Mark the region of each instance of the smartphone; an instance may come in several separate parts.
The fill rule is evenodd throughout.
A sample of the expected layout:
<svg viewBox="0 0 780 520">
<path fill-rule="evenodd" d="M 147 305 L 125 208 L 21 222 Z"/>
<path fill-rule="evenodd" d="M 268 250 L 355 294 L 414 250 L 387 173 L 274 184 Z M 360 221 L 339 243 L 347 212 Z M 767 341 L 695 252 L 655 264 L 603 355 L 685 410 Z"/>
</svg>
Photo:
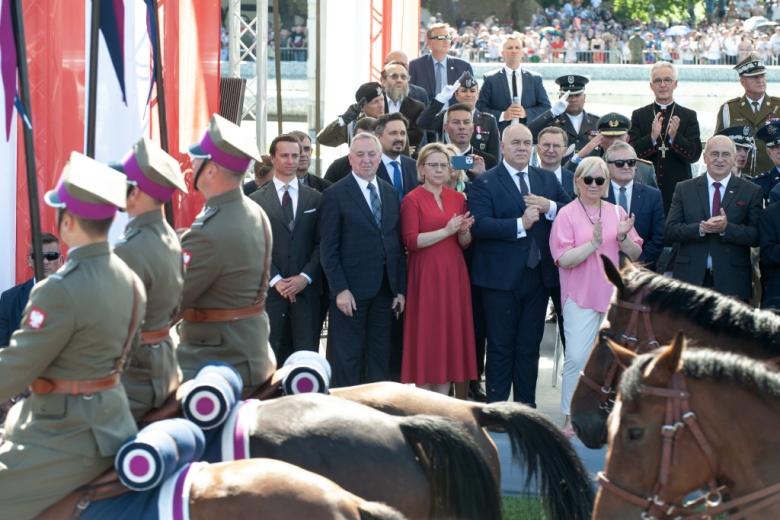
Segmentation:
<svg viewBox="0 0 780 520">
<path fill-rule="evenodd" d="M 473 166 L 474 158 L 470 156 L 462 156 L 454 156 L 450 159 L 450 163 L 452 168 L 458 170 L 470 170 Z"/>
</svg>

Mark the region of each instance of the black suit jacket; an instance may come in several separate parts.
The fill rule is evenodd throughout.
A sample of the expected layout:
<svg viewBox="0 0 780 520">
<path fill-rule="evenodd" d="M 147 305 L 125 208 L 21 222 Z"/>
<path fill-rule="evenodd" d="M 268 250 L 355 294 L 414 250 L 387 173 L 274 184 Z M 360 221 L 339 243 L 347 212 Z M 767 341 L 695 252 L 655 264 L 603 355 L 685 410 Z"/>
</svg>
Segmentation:
<svg viewBox="0 0 780 520">
<path fill-rule="evenodd" d="M 314 189 L 299 184 L 297 209 L 295 213 L 293 229 L 290 230 L 283 218 L 281 205 L 274 182 L 270 182 L 252 194 L 250 198 L 260 205 L 266 213 L 271 224 L 273 242 L 271 270 L 268 277 L 273 278 L 277 275 L 286 278 L 303 272 L 312 279 L 312 285 L 319 284 L 320 273 L 319 254 L 319 209 L 322 195 Z"/>
<path fill-rule="evenodd" d="M 33 286 L 33 278 L 3 292 L 0 296 L 0 346 L 7 346 L 14 331 L 19 328 L 23 312 L 29 298 L 29 295 Z"/>
<path fill-rule="evenodd" d="M 517 220 L 525 212 L 525 204 L 518 188 L 502 162 L 498 166 L 479 176 L 472 182 L 469 191 L 469 209 L 476 220 L 471 230 L 475 240 L 471 266 L 472 283 L 477 286 L 501 290 L 515 290 L 520 286 L 531 246 L 531 236 L 535 240 L 540 251 L 542 275 L 546 288 L 556 287 L 559 283 L 558 270 L 552 259 L 549 246 L 549 238 L 552 222 L 542 215 L 523 238 L 517 238 Z M 553 173 L 533 166 L 528 166 L 530 192 L 555 201 L 559 209 L 571 200 Z"/>
<path fill-rule="evenodd" d="M 732 175 L 727 186 L 721 205 L 726 213 L 728 223 L 724 234 L 707 234 L 702 237 L 699 232 L 699 223 L 710 218 L 710 204 L 706 173 L 696 178 L 681 182 L 676 186 L 665 228 L 665 240 L 669 243 L 677 243 L 679 247 L 674 264 L 673 273 L 674 277 L 696 285 L 702 285 L 705 275 L 708 254 L 712 259 L 712 272 L 714 280 L 714 288 L 722 293 L 747 300 L 751 297 L 751 274 L 750 247 L 759 245 L 758 224 L 761 211 L 762 197 L 760 188 L 753 183 Z"/>
<path fill-rule="evenodd" d="M 351 166 L 349 162 L 348 155 L 335 159 L 329 166 L 323 178 L 332 184 L 337 182 L 347 176 L 351 171 Z"/>
<path fill-rule="evenodd" d="M 482 157 L 485 163 L 485 168 L 486 172 L 491 169 L 495 167 L 498 163 L 497 157 L 491 154 L 476 149 L 472 146 L 470 150 L 467 151 L 466 155 L 473 154 Z M 466 170 L 466 174 L 470 182 L 479 174 L 475 174 L 472 170 Z"/>
<path fill-rule="evenodd" d="M 428 94 L 428 103 L 432 100 L 438 92 L 436 92 L 436 84 L 433 57 L 429 54 L 427 54 L 412 60 L 409 64 L 410 83 L 422 87 Z M 459 78 L 462 73 L 467 71 L 473 75 L 473 70 L 470 64 L 466 61 L 459 58 L 448 56 L 446 68 L 447 76 L 446 80 L 447 84 L 452 84 Z"/>
<path fill-rule="evenodd" d="M 658 189 L 634 182 L 629 207 L 630 213 L 635 216 L 634 228 L 643 240 L 642 252 L 638 260 L 652 270 L 656 269 L 655 264 L 663 248 L 663 236 L 665 219 L 661 194 Z M 613 204 L 617 204 L 612 182 L 610 185 L 607 200 Z"/>
<path fill-rule="evenodd" d="M 393 187 L 382 179 L 378 179 L 382 210 L 381 227 L 377 225 L 366 200 L 355 177 L 350 174 L 324 192 L 321 207 L 321 230 L 320 253 L 321 263 L 329 284 L 331 297 L 335 298 L 342 290 L 349 289 L 357 301 L 374 298 L 380 290 L 386 275 L 392 294 L 406 294 L 406 273 L 405 256 L 401 246 L 400 225 L 400 205 Z"/>
<path fill-rule="evenodd" d="M 499 134 L 498 125 L 494 116 L 487 112 L 482 112 L 475 109 L 473 115 L 474 133 L 471 139 L 471 146 L 475 149 L 491 155 L 497 158 L 499 155 Z M 418 126 L 435 133 L 435 141 L 444 142 L 444 136 L 443 125 L 445 109 L 444 104 L 434 98 L 428 107 L 423 111 L 418 120 Z"/>
<path fill-rule="evenodd" d="M 759 224 L 760 238 L 760 256 L 761 278 L 763 286 L 762 299 L 762 308 L 771 308 L 780 310 L 780 203 L 775 203 L 768 206 L 761 215 Z"/>
<path fill-rule="evenodd" d="M 416 161 L 405 155 L 399 155 L 399 157 L 395 160 L 400 161 L 404 196 L 419 185 L 417 174 Z M 393 186 L 392 177 L 392 171 L 389 172 L 385 167 L 384 162 L 380 161 L 376 175 L 381 179 Z"/>
<path fill-rule="evenodd" d="M 638 157 L 653 162 L 657 183 L 663 197 L 665 213 L 669 210 L 675 189 L 677 183 L 691 178 L 691 164 L 696 162 L 700 158 L 702 151 L 700 131 L 696 112 L 676 104 L 665 111 L 670 114 L 674 109 L 674 115 L 679 116 L 680 124 L 676 135 L 671 144 L 667 138 L 664 143 L 668 148 L 663 159 L 660 149 L 661 143 L 659 138 L 654 145 L 650 137 L 655 112 L 661 109 L 652 103 L 633 111 L 631 119 L 631 127 L 629 131 L 629 142 L 634 148 Z M 662 134 L 666 132 L 669 114 L 662 123 Z"/>
<path fill-rule="evenodd" d="M 309 187 L 321 193 L 328 187 L 331 185 L 331 182 L 328 180 L 309 173 L 304 178 L 300 179 L 301 184 Z"/>
<path fill-rule="evenodd" d="M 510 121 L 499 121 L 502 113 L 512 104 L 512 97 L 504 68 L 502 68 L 485 75 L 483 84 L 479 94 L 479 98 L 476 105 L 479 110 L 488 112 L 494 115 L 501 131 L 512 122 Z M 541 75 L 521 68 L 521 79 L 522 83 L 521 104 L 526 109 L 526 121 L 532 121 L 551 107 L 550 101 L 544 88 Z"/>
<path fill-rule="evenodd" d="M 423 130 L 418 127 L 417 121 L 420 115 L 425 109 L 425 104 L 418 101 L 408 96 L 403 98 L 400 107 L 399 112 L 405 116 L 408 121 L 408 126 L 407 131 L 409 146 L 418 147 L 423 137 Z M 387 98 L 385 95 L 386 107 L 389 106 Z"/>
</svg>

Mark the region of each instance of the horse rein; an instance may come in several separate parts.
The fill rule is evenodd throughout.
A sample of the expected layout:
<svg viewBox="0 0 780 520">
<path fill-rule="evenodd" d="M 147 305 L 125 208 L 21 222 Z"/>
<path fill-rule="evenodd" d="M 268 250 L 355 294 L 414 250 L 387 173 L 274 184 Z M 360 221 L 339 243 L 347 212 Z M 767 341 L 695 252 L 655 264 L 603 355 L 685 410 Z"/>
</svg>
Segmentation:
<svg viewBox="0 0 780 520">
<path fill-rule="evenodd" d="M 643 302 L 649 290 L 643 287 L 636 295 L 632 301 L 623 300 L 618 298 L 614 305 L 632 311 L 626 331 L 620 334 L 614 334 L 603 330 L 599 332 L 601 338 L 606 337 L 626 347 L 635 352 L 653 350 L 660 346 L 655 335 L 651 320 L 651 307 Z M 585 374 L 584 371 L 580 371 L 580 378 L 583 383 L 599 395 L 600 403 L 599 407 L 608 414 L 613 407 L 616 394 L 616 386 L 619 364 L 618 360 L 613 356 L 604 382 L 600 384 Z M 639 315 L 643 318 L 642 323 L 649 339 L 639 342 Z M 642 348 L 645 343 L 647 347 Z"/>
<path fill-rule="evenodd" d="M 659 520 L 665 518 L 697 520 L 710 520 L 713 516 L 746 505 L 750 506 L 735 515 L 729 515 L 730 520 L 742 519 L 780 500 L 780 483 L 724 502 L 721 494 L 726 486 L 718 486 L 716 479 L 718 465 L 715 453 L 701 428 L 696 415 L 690 408 L 688 392 L 683 374 L 678 371 L 673 374 L 668 388 L 640 385 L 640 394 L 666 398 L 665 421 L 661 428 L 662 441 L 661 464 L 658 477 L 654 486 L 652 496 L 645 497 L 632 492 L 610 480 L 605 472 L 598 472 L 598 481 L 603 489 L 632 504 L 643 508 L 641 520 Z M 707 494 L 685 504 L 671 503 L 666 498 L 670 476 L 678 454 L 678 434 L 686 428 L 690 431 L 698 448 L 706 457 L 710 470 L 710 475 L 707 480 Z M 705 512 L 696 510 L 703 504 Z M 691 489 L 685 495 L 695 490 Z"/>
</svg>

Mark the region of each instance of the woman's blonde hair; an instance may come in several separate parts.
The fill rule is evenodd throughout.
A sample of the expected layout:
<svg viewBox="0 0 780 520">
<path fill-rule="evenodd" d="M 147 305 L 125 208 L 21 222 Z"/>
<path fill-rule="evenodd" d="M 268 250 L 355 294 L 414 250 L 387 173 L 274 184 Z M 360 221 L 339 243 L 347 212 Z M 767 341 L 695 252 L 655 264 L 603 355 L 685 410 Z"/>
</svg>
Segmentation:
<svg viewBox="0 0 780 520">
<path fill-rule="evenodd" d="M 424 182 L 423 165 L 433 153 L 441 153 L 450 158 L 454 154 L 447 147 L 447 145 L 440 143 L 429 143 L 420 150 L 417 160 L 417 173 L 418 181 L 422 183 Z"/>
<path fill-rule="evenodd" d="M 609 185 L 610 177 L 609 170 L 605 161 L 599 157 L 586 157 L 580 162 L 575 171 L 574 176 L 574 193 L 579 196 L 580 195 L 577 180 L 583 177 L 600 173 L 605 177 L 606 181 L 602 187 L 602 197 L 606 197 L 609 192 Z"/>
</svg>

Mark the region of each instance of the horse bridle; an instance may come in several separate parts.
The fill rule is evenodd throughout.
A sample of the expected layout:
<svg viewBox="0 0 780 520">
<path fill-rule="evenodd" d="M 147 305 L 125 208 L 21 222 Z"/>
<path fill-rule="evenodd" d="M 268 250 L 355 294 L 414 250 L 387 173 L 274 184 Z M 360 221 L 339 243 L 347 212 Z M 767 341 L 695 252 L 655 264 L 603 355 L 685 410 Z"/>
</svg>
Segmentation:
<svg viewBox="0 0 780 520">
<path fill-rule="evenodd" d="M 631 302 L 618 298 L 614 305 L 632 311 L 625 332 L 618 334 L 611 333 L 605 330 L 600 331 L 600 336 L 608 338 L 635 352 L 652 350 L 660 346 L 655 335 L 651 319 L 651 307 L 643 302 L 649 290 L 643 287 L 636 295 Z M 600 384 L 585 374 L 584 371 L 580 371 L 580 378 L 583 383 L 599 395 L 600 402 L 599 407 L 608 414 L 612 408 L 616 394 L 616 386 L 619 364 L 617 358 L 613 356 L 604 382 Z M 641 341 L 638 339 L 639 335 L 640 315 L 642 316 L 642 323 L 649 339 Z"/>
<path fill-rule="evenodd" d="M 718 468 L 718 463 L 711 445 L 704 434 L 695 414 L 690 408 L 688 392 L 683 374 L 678 371 L 673 374 L 669 387 L 659 387 L 640 385 L 639 390 L 640 395 L 656 396 L 665 398 L 666 402 L 664 423 L 661 428 L 662 442 L 661 463 L 652 496 L 646 497 L 633 492 L 610 480 L 604 472 L 599 472 L 598 480 L 603 490 L 643 509 L 641 520 L 659 520 L 663 518 L 698 520 L 709 520 L 713 516 L 746 505 L 750 506 L 736 514 L 728 516 L 730 520 L 742 519 L 780 500 L 780 483 L 724 502 L 721 494 L 726 486 L 719 486 L 716 479 Z M 677 437 L 686 427 L 691 433 L 697 446 L 707 459 L 710 471 L 706 484 L 707 494 L 687 503 L 671 503 L 667 498 L 669 480 L 678 452 Z M 698 508 L 703 505 L 705 509 L 702 513 Z"/>
</svg>

